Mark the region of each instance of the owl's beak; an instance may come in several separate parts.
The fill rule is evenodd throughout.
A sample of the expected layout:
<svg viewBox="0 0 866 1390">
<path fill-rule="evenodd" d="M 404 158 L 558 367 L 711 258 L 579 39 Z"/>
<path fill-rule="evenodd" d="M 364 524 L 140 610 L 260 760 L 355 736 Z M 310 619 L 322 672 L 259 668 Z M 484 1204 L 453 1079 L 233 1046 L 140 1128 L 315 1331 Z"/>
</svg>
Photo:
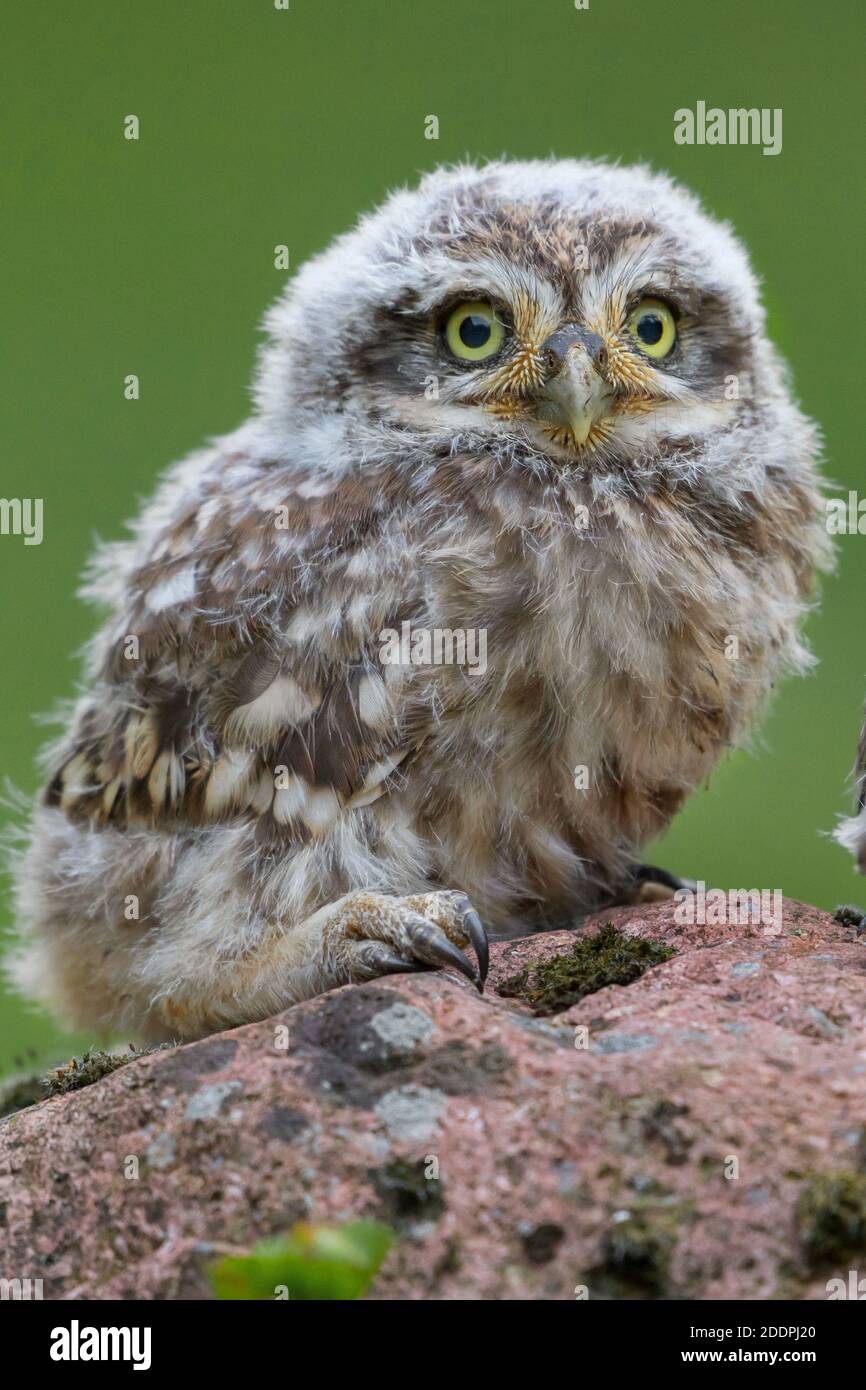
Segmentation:
<svg viewBox="0 0 866 1390">
<path fill-rule="evenodd" d="M 602 374 L 607 364 L 607 349 L 600 336 L 577 325 L 565 325 L 547 339 L 542 348 L 547 376 L 539 395 L 538 416 L 543 423 L 568 430 L 578 445 L 585 444 L 595 423 L 607 414 L 615 392 Z"/>
</svg>

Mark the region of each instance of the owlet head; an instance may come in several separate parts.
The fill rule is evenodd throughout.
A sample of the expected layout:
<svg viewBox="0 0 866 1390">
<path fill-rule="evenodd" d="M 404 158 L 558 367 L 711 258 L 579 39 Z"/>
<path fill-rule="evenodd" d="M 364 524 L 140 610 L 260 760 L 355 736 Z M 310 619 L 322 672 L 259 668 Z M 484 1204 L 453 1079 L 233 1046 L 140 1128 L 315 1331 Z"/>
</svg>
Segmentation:
<svg viewBox="0 0 866 1390">
<path fill-rule="evenodd" d="M 707 467 L 706 447 L 786 399 L 780 367 L 764 335 L 762 310 L 746 256 L 728 228 L 708 218 L 692 196 L 649 170 L 567 161 L 462 167 L 429 175 L 416 191 L 401 191 L 302 270 L 267 320 L 272 340 L 265 354 L 257 399 L 271 424 L 291 433 L 310 412 L 345 423 L 357 440 L 374 433 L 380 447 L 392 443 L 407 458 L 465 447 L 488 450 L 496 459 L 598 474 L 632 468 Z"/>
</svg>

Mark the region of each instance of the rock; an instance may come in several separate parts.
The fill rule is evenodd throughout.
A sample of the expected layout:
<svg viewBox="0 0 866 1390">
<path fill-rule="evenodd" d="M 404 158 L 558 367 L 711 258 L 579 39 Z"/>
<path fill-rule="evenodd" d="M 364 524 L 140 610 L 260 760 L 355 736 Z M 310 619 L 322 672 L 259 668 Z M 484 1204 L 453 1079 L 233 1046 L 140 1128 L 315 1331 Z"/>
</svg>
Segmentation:
<svg viewBox="0 0 866 1390">
<path fill-rule="evenodd" d="M 45 1298 L 196 1298 L 210 1296 L 209 1260 L 286 1230 L 300 1218 L 332 1223 L 372 1216 L 399 1234 L 369 1297 L 408 1299 L 593 1298 L 826 1298 L 829 1278 L 847 1278 L 866 1241 L 866 940 L 819 910 L 785 901 L 780 934 L 761 926 L 682 926 L 671 902 L 602 913 L 581 928 L 494 945 L 488 990 L 482 999 L 465 981 L 441 973 L 400 976 L 334 992 L 264 1022 L 133 1060 L 88 1085 L 16 1112 L 0 1124 L 0 1205 L 5 1277 L 42 1278 Z M 609 922 L 602 978 L 622 978 L 553 1013 L 544 992 L 546 964 L 560 1005 L 573 980 L 580 995 L 590 935 Z M 645 974 L 615 973 L 635 942 Z"/>
</svg>

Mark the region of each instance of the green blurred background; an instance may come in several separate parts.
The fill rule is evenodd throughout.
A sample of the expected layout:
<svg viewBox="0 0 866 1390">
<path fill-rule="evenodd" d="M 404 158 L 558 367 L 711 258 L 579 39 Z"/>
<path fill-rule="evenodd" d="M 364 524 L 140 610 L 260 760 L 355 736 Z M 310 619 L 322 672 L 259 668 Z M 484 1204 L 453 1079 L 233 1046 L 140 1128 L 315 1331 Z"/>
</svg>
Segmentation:
<svg viewBox="0 0 866 1390">
<path fill-rule="evenodd" d="M 394 187 L 439 162 L 469 157 L 601 156 L 664 166 L 696 190 L 714 213 L 735 223 L 765 283 L 772 332 L 792 364 L 798 395 L 826 432 L 826 474 L 836 489 L 866 491 L 861 432 L 863 344 L 861 18 L 856 0 L 738 0 L 684 4 L 682 0 L 592 0 L 584 12 L 570 0 L 337 0 L 291 0 L 287 11 L 266 0 L 158 0 L 135 5 L 109 0 L 44 0 L 6 12 L 0 107 L 2 111 L 2 495 L 45 498 L 45 539 L 40 548 L 0 536 L 2 695 L 0 769 L 19 789 L 35 790 L 34 755 L 43 735 L 33 718 L 74 689 L 78 650 L 96 621 L 73 594 L 94 535 L 116 537 L 165 464 L 243 419 L 260 315 L 285 281 L 273 264 L 273 247 L 285 242 L 295 267 Z M 845 854 L 822 835 L 844 809 L 864 687 L 863 537 L 847 536 L 809 632 L 821 663 L 813 677 L 785 684 L 752 752 L 733 755 L 688 807 L 653 857 L 677 870 L 730 887 L 774 887 L 825 906 L 866 895 Z M 701 99 L 709 105 L 784 108 L 784 147 L 776 158 L 755 147 L 680 147 L 673 143 L 673 110 Z M 47 1019 L 6 996 L 0 1000 L 0 1072 L 56 1056 L 73 1046 Z M 122 380 L 130 372 L 141 377 L 141 400 L 125 401 Z M 123 139 L 123 119 L 132 112 L 141 119 L 138 143 Z M 424 119 L 439 116 L 439 142 L 424 140 Z"/>
</svg>

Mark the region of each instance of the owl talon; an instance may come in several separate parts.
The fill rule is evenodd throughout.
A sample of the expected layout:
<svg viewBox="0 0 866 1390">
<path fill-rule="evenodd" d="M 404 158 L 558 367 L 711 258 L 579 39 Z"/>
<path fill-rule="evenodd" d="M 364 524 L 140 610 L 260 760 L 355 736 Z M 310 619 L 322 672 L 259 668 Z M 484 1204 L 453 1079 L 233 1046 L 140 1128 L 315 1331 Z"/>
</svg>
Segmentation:
<svg viewBox="0 0 866 1390">
<path fill-rule="evenodd" d="M 487 935 L 480 918 L 466 894 L 458 890 L 441 890 L 423 894 L 413 895 L 403 900 L 407 907 L 420 917 L 435 925 L 444 936 L 457 947 L 463 948 L 471 946 L 476 954 L 478 965 L 472 976 L 473 981 L 481 992 L 488 972 L 489 962 L 489 951 Z"/>
<path fill-rule="evenodd" d="M 426 962 L 409 960 L 384 946 L 375 942 L 369 944 L 365 952 L 365 957 L 368 964 L 374 969 L 377 976 L 381 975 L 405 973 L 416 973 L 426 971 L 431 968 Z"/>
<path fill-rule="evenodd" d="M 461 950 L 452 942 L 438 926 L 424 918 L 413 914 L 405 923 L 405 930 L 414 951 L 428 964 L 436 966 L 450 966 L 457 970 L 478 987 L 480 992 L 484 988 L 478 972 Z"/>
<path fill-rule="evenodd" d="M 323 939 L 318 959 L 321 987 L 329 988 L 352 982 L 365 982 L 379 975 L 417 972 L 441 968 L 457 970 L 482 993 L 488 965 L 487 939 L 480 919 L 465 894 L 456 890 L 433 890 L 426 893 L 400 896 L 357 890 L 323 911 L 326 920 L 317 928 Z M 463 951 L 472 945 L 478 957 L 477 966 Z"/>
<path fill-rule="evenodd" d="M 462 924 L 475 951 L 478 961 L 478 972 L 482 986 L 486 979 L 489 967 L 489 949 L 487 936 L 478 913 L 470 906 L 467 899 L 467 904 L 462 917 Z"/>
</svg>

